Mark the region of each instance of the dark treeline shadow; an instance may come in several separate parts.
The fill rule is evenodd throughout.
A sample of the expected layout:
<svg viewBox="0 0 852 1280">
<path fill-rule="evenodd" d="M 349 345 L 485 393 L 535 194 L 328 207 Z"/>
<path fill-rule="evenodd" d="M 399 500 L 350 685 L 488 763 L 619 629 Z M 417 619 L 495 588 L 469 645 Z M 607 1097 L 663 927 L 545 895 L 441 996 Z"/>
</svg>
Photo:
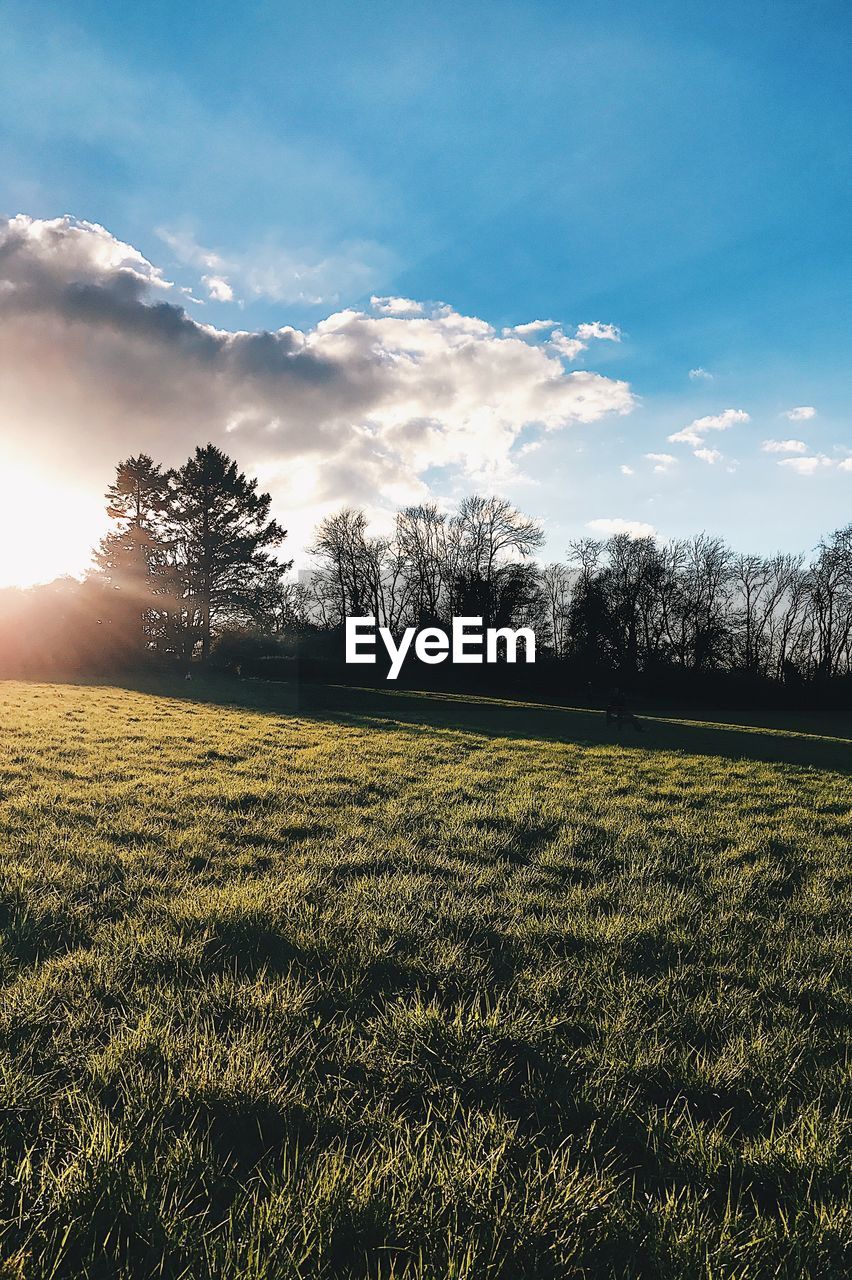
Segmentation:
<svg viewBox="0 0 852 1280">
<path fill-rule="evenodd" d="M 757 717 L 755 723 L 744 724 L 642 713 L 642 733 L 608 723 L 604 709 L 555 706 L 475 695 L 308 682 L 252 680 L 209 671 L 197 674 L 190 683 L 179 673 L 148 672 L 87 679 L 70 679 L 69 683 L 123 688 L 155 697 L 219 705 L 274 716 L 291 716 L 376 729 L 409 727 L 415 735 L 424 729 L 457 731 L 495 738 L 550 741 L 589 747 L 616 745 L 626 751 L 675 752 L 735 761 L 746 760 L 807 767 L 847 774 L 852 772 L 852 737 L 847 730 L 838 734 L 831 720 L 802 723 L 794 716 Z"/>
</svg>

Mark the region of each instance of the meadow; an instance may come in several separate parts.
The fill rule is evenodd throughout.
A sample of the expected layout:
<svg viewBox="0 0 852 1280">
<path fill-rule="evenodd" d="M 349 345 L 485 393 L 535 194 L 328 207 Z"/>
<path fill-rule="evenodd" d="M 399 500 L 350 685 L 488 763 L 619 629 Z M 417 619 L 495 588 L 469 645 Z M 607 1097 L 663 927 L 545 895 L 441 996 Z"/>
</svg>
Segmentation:
<svg viewBox="0 0 852 1280">
<path fill-rule="evenodd" d="M 0 1277 L 10 1280 L 183 1277 L 187 1280 L 554 1280 L 572 1277 L 732 1280 L 795 1276 L 835 1280 L 852 1273 L 850 1058 L 852 741 L 831 725 L 725 725 L 649 717 L 644 735 L 607 730 L 601 714 L 402 693 L 150 679 L 136 687 L 0 682 Z"/>
</svg>

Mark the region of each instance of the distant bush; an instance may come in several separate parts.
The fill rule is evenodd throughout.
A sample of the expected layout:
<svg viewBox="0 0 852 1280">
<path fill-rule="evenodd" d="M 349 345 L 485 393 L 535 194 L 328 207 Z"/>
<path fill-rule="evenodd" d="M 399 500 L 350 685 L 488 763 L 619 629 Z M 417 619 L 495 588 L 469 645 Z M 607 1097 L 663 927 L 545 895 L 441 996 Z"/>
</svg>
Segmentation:
<svg viewBox="0 0 852 1280">
<path fill-rule="evenodd" d="M 234 627 L 222 631 L 214 640 L 211 655 L 211 662 L 214 667 L 223 670 L 233 670 L 248 663 L 256 663 L 259 659 L 280 655 L 282 651 L 282 644 L 274 637 L 266 635 L 255 629 L 244 627 Z"/>
</svg>

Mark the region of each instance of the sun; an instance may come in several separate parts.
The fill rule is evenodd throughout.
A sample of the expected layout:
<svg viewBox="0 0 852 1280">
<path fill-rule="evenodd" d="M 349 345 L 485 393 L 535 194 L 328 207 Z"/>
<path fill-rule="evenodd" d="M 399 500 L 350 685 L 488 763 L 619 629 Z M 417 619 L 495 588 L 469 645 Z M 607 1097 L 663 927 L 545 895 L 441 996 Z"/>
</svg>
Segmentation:
<svg viewBox="0 0 852 1280">
<path fill-rule="evenodd" d="M 59 477 L 49 475 L 44 468 L 22 462 L 5 460 L 0 455 L 0 588 L 9 586 L 26 587 L 49 581 L 66 574 L 81 575 L 90 564 L 92 550 L 106 529 L 107 517 L 96 495 L 63 483 Z"/>
</svg>

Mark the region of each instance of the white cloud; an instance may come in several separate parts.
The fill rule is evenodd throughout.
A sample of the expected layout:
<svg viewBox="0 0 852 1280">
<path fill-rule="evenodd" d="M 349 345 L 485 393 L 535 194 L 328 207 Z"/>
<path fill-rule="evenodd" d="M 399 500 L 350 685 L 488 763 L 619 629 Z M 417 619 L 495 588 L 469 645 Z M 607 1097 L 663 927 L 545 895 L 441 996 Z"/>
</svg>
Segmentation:
<svg viewBox="0 0 852 1280">
<path fill-rule="evenodd" d="M 846 457 L 837 464 L 837 469 L 843 471 L 852 471 L 852 457 Z"/>
<path fill-rule="evenodd" d="M 621 342 L 621 331 L 617 326 L 596 321 L 582 323 L 577 326 L 573 336 L 569 336 L 557 321 L 540 319 L 503 329 L 503 337 L 535 338 L 550 331 L 546 344 L 552 352 L 563 358 L 573 361 L 582 352 L 588 349 L 589 342 L 595 340 Z"/>
<path fill-rule="evenodd" d="M 540 319 L 520 324 L 503 329 L 503 337 L 507 336 L 516 335 L 520 337 L 524 337 L 548 330 L 558 327 L 559 322 L 554 320 Z"/>
<path fill-rule="evenodd" d="M 645 453 L 645 458 L 654 463 L 654 471 L 658 473 L 665 473 L 671 470 L 677 464 L 677 459 L 672 455 L 664 453 Z"/>
<path fill-rule="evenodd" d="M 395 296 L 381 297 L 373 295 L 370 300 L 371 307 L 380 314 L 384 315 L 405 316 L 421 315 L 424 311 L 423 304 L 414 300 Z"/>
<path fill-rule="evenodd" d="M 695 368 L 690 369 L 688 375 L 691 380 L 698 381 L 712 381 L 714 378 L 714 374 L 700 366 Z"/>
<path fill-rule="evenodd" d="M 704 435 L 710 431 L 720 431 L 729 429 L 737 424 L 750 421 L 750 414 L 740 409 L 727 408 L 722 413 L 715 415 L 709 415 L 696 419 L 681 430 L 669 436 L 668 441 L 672 443 L 686 443 L 697 447 L 702 444 Z"/>
<path fill-rule="evenodd" d="M 779 461 L 777 465 L 781 467 L 787 467 L 801 475 L 812 475 L 822 468 L 833 466 L 832 460 L 822 454 L 804 457 L 786 458 Z"/>
<path fill-rule="evenodd" d="M 20 218 L 0 223 L 0 428 L 26 423 L 33 450 L 84 477 L 100 494 L 113 461 L 144 448 L 170 465 L 181 461 L 194 443 L 220 441 L 271 488 L 280 512 L 343 501 L 372 503 L 425 497 L 424 475 L 433 467 L 449 468 L 460 482 L 488 483 L 511 474 L 513 447 L 530 424 L 548 433 L 630 411 L 634 402 L 629 384 L 587 370 L 569 371 L 548 347 L 498 335 L 488 322 L 441 305 L 407 317 L 340 309 L 304 331 L 287 326 L 272 332 L 226 331 L 198 321 L 161 295 L 171 287 L 156 267 L 100 227 L 66 218 L 47 223 Z"/>
<path fill-rule="evenodd" d="M 575 336 L 582 341 L 601 340 L 617 342 L 621 342 L 621 331 L 616 325 L 596 321 L 592 322 L 581 323 L 577 327 Z"/>
<path fill-rule="evenodd" d="M 202 277 L 202 281 L 207 289 L 209 297 L 215 301 L 228 302 L 233 301 L 234 297 L 234 293 L 232 287 L 225 278 L 220 276 L 207 275 Z"/>
<path fill-rule="evenodd" d="M 634 475 L 634 469 L 628 465 L 624 464 L 620 468 L 621 473 L 626 476 L 630 476 Z"/>
<path fill-rule="evenodd" d="M 551 334 L 548 345 L 560 355 L 570 360 L 574 360 L 581 352 L 587 349 L 587 343 L 576 338 L 567 337 L 561 328 L 557 328 Z"/>
<path fill-rule="evenodd" d="M 633 539 L 656 536 L 655 527 L 647 523 L 619 518 L 600 518 L 589 521 L 586 526 L 591 531 L 604 537 L 610 537 L 620 534 L 626 534 Z"/>
<path fill-rule="evenodd" d="M 798 406 L 785 411 L 783 415 L 791 421 L 803 421 L 811 419 L 816 416 L 816 409 L 812 406 Z"/>
<path fill-rule="evenodd" d="M 314 249 L 294 252 L 267 243 L 247 253 L 222 254 L 199 244 L 190 230 L 157 228 L 157 234 L 171 249 L 178 261 L 228 281 L 233 292 L 233 282 L 247 298 L 264 298 L 278 303 L 314 306 L 337 304 L 343 296 L 361 296 L 369 291 L 390 268 L 390 254 L 374 242 L 350 242 L 331 255 Z M 400 299 L 376 299 L 381 302 L 407 301 Z"/>
<path fill-rule="evenodd" d="M 37 220 L 21 214 L 6 220 L 0 218 L 0 245 L 10 260 L 0 266 L 7 289 L 14 288 L 17 282 L 14 255 L 24 245 L 34 264 L 52 262 L 65 282 L 81 288 L 98 283 L 105 275 L 123 283 L 129 292 L 155 289 L 172 290 L 172 283 L 164 279 L 162 271 L 153 265 L 135 248 L 115 238 L 103 227 L 98 224 L 65 216 L 49 220 Z"/>
<path fill-rule="evenodd" d="M 794 439 L 780 440 L 768 439 L 763 441 L 761 447 L 764 452 L 775 453 L 803 454 L 807 452 L 808 444 L 800 440 Z"/>
<path fill-rule="evenodd" d="M 698 448 L 694 450 L 694 456 L 698 459 L 711 465 L 723 459 L 723 455 L 720 451 L 710 448 Z"/>
</svg>

